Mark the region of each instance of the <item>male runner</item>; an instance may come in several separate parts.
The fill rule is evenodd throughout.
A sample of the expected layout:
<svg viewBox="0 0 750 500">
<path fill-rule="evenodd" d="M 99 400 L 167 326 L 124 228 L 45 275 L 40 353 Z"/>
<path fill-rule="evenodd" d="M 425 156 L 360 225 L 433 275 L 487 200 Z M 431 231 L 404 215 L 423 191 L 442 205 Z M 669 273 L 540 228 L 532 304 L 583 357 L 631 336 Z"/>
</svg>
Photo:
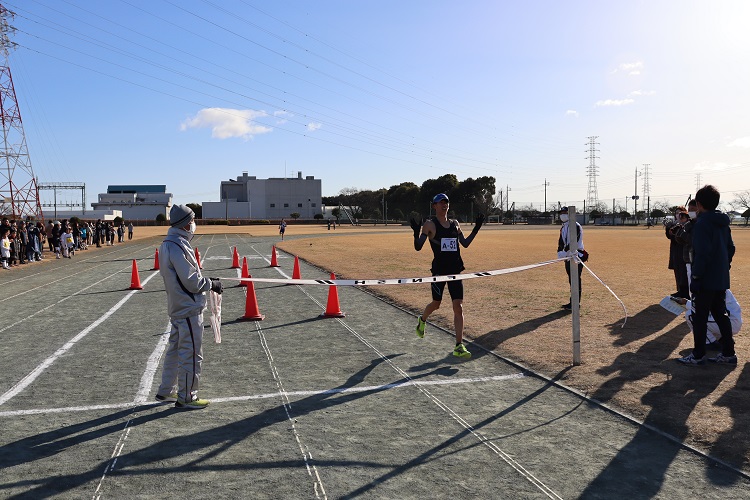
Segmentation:
<svg viewBox="0 0 750 500">
<path fill-rule="evenodd" d="M 449 207 L 449 199 L 443 192 L 433 197 L 432 204 L 436 214 L 421 225 L 421 221 L 411 220 L 411 226 L 414 232 L 414 249 L 420 251 L 428 239 L 434 255 L 431 271 L 433 276 L 460 274 L 465 268 L 460 255 L 459 243 L 466 248 L 470 245 L 484 221 L 484 214 L 479 214 L 476 219 L 475 225 L 468 238 L 465 238 L 457 220 L 447 218 Z M 452 354 L 460 358 L 470 358 L 471 354 L 462 342 L 464 317 L 462 305 L 463 301 L 463 280 L 447 281 L 453 307 L 456 344 Z M 418 320 L 416 331 L 418 337 L 423 338 L 424 334 L 426 321 L 430 314 L 440 307 L 446 282 L 435 282 L 431 287 L 433 300 L 426 306 L 422 315 Z"/>
</svg>

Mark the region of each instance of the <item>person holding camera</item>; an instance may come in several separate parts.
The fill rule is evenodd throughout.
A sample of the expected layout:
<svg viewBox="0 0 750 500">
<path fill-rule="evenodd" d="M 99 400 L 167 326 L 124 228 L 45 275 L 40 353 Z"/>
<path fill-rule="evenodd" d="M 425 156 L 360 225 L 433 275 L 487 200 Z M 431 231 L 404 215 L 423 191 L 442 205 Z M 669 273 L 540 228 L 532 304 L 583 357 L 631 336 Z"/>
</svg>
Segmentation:
<svg viewBox="0 0 750 500">
<path fill-rule="evenodd" d="M 668 269 L 673 270 L 675 279 L 676 289 L 677 291 L 670 296 L 675 299 L 690 299 L 687 269 L 683 256 L 683 246 L 677 238 L 678 233 L 682 230 L 682 224 L 687 222 L 689 218 L 687 211 L 683 205 L 676 208 L 674 221 L 665 222 L 665 235 L 670 241 Z"/>
</svg>

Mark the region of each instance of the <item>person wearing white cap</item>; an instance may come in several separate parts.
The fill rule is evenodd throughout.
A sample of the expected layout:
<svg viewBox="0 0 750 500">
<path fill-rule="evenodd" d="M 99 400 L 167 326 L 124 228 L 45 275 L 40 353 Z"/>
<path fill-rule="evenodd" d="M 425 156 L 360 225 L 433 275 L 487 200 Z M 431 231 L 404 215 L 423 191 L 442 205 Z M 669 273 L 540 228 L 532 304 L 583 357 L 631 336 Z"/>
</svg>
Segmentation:
<svg viewBox="0 0 750 500">
<path fill-rule="evenodd" d="M 162 402 L 175 402 L 175 407 L 186 409 L 203 409 L 209 404 L 208 400 L 198 398 L 198 391 L 202 368 L 203 312 L 206 308 L 206 292 L 210 290 L 220 294 L 224 291 L 220 280 L 203 277 L 190 242 L 194 235 L 196 228 L 193 211 L 185 205 L 174 205 L 170 211 L 170 228 L 159 250 L 159 270 L 165 284 L 171 327 L 167 350 L 165 354 L 161 384 L 157 392 L 156 399 Z"/>
<path fill-rule="evenodd" d="M 484 215 L 480 214 L 476 217 L 474 228 L 468 237 L 464 237 L 458 221 L 453 219 L 448 219 L 449 201 L 448 196 L 442 192 L 434 196 L 432 202 L 436 215 L 425 221 L 424 225 L 414 219 L 410 221 L 414 234 L 414 248 L 419 252 L 428 239 L 434 255 L 431 270 L 433 276 L 438 276 L 458 274 L 465 269 L 460 253 L 459 244 L 465 248 L 469 246 L 484 222 Z M 456 345 L 452 353 L 455 357 L 464 358 L 470 358 L 471 354 L 462 342 L 464 318 L 462 305 L 463 301 L 463 280 L 447 281 L 453 308 Z M 432 301 L 428 304 L 419 318 L 416 333 L 418 337 L 423 338 L 427 319 L 429 315 L 440 307 L 446 281 L 432 283 Z"/>
</svg>

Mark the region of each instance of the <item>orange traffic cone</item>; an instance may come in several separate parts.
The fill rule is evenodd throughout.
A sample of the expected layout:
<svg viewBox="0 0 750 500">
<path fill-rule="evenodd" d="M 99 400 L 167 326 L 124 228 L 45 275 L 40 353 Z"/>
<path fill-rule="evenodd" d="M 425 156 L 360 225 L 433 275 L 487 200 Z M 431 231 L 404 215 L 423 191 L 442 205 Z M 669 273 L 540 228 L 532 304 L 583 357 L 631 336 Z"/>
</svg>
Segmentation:
<svg viewBox="0 0 750 500">
<path fill-rule="evenodd" d="M 153 270 L 158 270 L 160 269 L 159 264 L 159 255 L 158 248 L 155 250 L 154 265 L 152 269 Z"/>
<path fill-rule="evenodd" d="M 131 281 L 130 290 L 140 290 L 143 288 L 140 281 L 136 260 L 133 258 L 132 265 Z"/>
<path fill-rule="evenodd" d="M 272 246 L 272 251 L 270 267 L 279 267 L 278 263 L 277 262 L 277 257 L 276 248 L 275 246 L 276 245 Z"/>
<path fill-rule="evenodd" d="M 326 311 L 320 315 L 321 317 L 332 318 L 338 318 L 345 317 L 345 313 L 341 311 L 338 297 L 337 288 L 334 284 L 329 287 L 329 293 L 327 303 Z M 331 280 L 335 280 L 336 278 L 335 274 L 332 272 L 330 276 Z"/>
<path fill-rule="evenodd" d="M 234 248 L 233 255 L 232 264 L 231 268 L 240 268 L 238 251 L 236 245 Z"/>
<path fill-rule="evenodd" d="M 194 250 L 195 256 L 197 263 L 199 269 L 202 269 L 202 266 L 200 258 L 200 254 L 198 249 L 197 246 Z"/>
<path fill-rule="evenodd" d="M 292 279 L 301 279 L 301 275 L 300 271 L 299 260 L 298 256 L 295 256 L 294 266 L 293 271 Z"/>
<path fill-rule="evenodd" d="M 249 320 L 262 320 L 266 317 L 260 313 L 255 292 L 254 286 L 252 280 L 247 282 L 246 302 L 245 315 L 241 318 Z M 251 276 L 247 276 L 248 278 Z"/>
<path fill-rule="evenodd" d="M 243 262 L 241 272 L 241 278 L 248 278 L 249 276 L 249 272 L 246 257 L 243 257 Z M 240 286 L 248 286 L 248 282 L 246 281 L 240 281 L 239 287 Z"/>
</svg>

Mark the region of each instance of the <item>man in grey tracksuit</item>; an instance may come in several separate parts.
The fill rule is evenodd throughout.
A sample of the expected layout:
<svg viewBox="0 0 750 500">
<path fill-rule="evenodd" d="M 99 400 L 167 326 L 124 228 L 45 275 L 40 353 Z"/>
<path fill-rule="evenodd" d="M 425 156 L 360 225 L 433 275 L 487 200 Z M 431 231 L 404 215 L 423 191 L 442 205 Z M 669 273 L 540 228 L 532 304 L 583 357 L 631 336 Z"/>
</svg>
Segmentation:
<svg viewBox="0 0 750 500">
<path fill-rule="evenodd" d="M 206 292 L 212 290 L 222 294 L 222 285 L 220 280 L 203 277 L 190 242 L 195 232 L 194 213 L 190 208 L 184 205 L 174 205 L 170 211 L 170 228 L 159 250 L 159 270 L 165 284 L 171 326 L 171 330 L 163 367 L 162 381 L 156 396 L 157 400 L 164 402 L 175 402 L 176 408 L 195 409 L 205 408 L 209 404 L 207 400 L 199 399 L 197 394 L 200 380 L 203 356 L 202 346 L 203 332 L 203 312 L 206 307 Z"/>
</svg>

